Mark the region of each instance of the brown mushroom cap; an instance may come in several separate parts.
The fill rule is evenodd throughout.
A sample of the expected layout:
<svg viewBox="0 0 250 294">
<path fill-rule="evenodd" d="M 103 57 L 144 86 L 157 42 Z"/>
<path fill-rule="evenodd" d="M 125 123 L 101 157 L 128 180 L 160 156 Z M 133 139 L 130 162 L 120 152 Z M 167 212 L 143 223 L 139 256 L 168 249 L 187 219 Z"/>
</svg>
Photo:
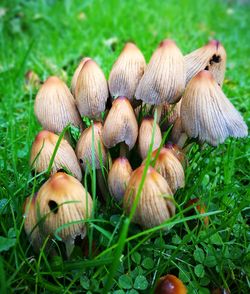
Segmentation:
<svg viewBox="0 0 250 294">
<path fill-rule="evenodd" d="M 175 214 L 175 206 L 173 200 L 173 195 L 171 190 L 167 182 L 157 171 L 150 166 L 147 171 L 146 178 L 142 190 L 140 197 L 133 220 L 134 222 L 139 224 L 145 228 L 151 228 L 161 224 Z M 133 172 L 128 183 L 124 197 L 123 205 L 126 213 L 129 214 L 135 200 L 139 187 L 142 177 L 145 166 L 143 164 Z"/>
<path fill-rule="evenodd" d="M 88 57 L 86 57 L 82 59 L 76 69 L 73 75 L 71 82 L 71 91 L 73 95 L 74 96 L 75 96 L 75 92 L 76 84 L 79 74 L 84 64 L 89 60 L 91 59 Z"/>
<path fill-rule="evenodd" d="M 51 159 L 57 143 L 59 139 L 59 136 L 49 131 L 44 130 L 39 132 L 34 141 L 32 145 L 30 157 L 30 165 L 33 165 L 34 169 L 39 173 L 47 170 L 49 166 Z M 73 149 L 70 145 L 66 140 L 62 139 L 56 153 L 51 170 L 51 174 L 55 173 L 59 170 L 65 168 L 75 176 L 78 180 L 82 180 L 82 172 L 75 153 Z"/>
<path fill-rule="evenodd" d="M 183 92 L 185 87 L 186 75 L 184 64 L 184 59 L 182 53 L 176 45 L 174 41 L 167 39 L 160 43 L 159 47 L 156 50 L 152 56 L 143 76 L 140 81 L 135 94 L 136 98 L 137 99 L 149 104 L 160 105 L 166 102 L 171 104 L 179 101 Z"/>
<path fill-rule="evenodd" d="M 160 278 L 155 289 L 154 294 L 185 294 L 187 293 L 187 289 L 186 288 L 180 279 L 179 280 L 176 276 L 168 274 L 169 275 L 164 276 Z"/>
<path fill-rule="evenodd" d="M 101 114 L 105 109 L 106 102 L 109 95 L 107 82 L 103 72 L 96 62 L 89 58 L 84 64 L 79 72 L 75 88 L 75 95 L 77 107 L 82 117 L 83 116 L 87 116 L 90 118 L 99 118 Z"/>
<path fill-rule="evenodd" d="M 138 134 L 138 126 L 134 111 L 129 101 L 126 97 L 119 97 L 115 99 L 109 112 L 104 123 L 103 132 L 102 136 L 104 145 L 108 148 L 113 147 L 122 142 L 125 142 L 130 151 L 133 148 L 136 142 Z"/>
<path fill-rule="evenodd" d="M 142 53 L 139 49 L 135 44 L 128 42 L 124 47 L 121 53 L 116 61 L 113 65 L 110 73 L 109 80 L 109 86 L 110 92 L 112 97 L 123 96 L 127 97 L 131 102 L 134 97 L 136 89 L 141 78 L 144 72 L 146 65 L 145 59 Z"/>
<path fill-rule="evenodd" d="M 70 123 L 79 128 L 82 129 L 82 121 L 80 115 L 77 110 L 75 103 L 75 101 L 66 84 L 57 77 L 51 75 L 45 82 L 41 87 L 35 99 L 35 104 L 34 108 L 36 116 L 40 123 L 44 129 L 55 133 L 59 133 Z"/>
<path fill-rule="evenodd" d="M 225 95 L 214 79 L 211 72 L 204 70 L 195 76 L 189 83 L 182 98 L 181 109 L 181 121 L 182 127 L 188 136 L 194 138 L 198 138 L 201 142 L 205 141 L 214 146 L 224 142 L 227 137 L 243 137 L 247 136 L 247 126 L 242 117 Z"/>
</svg>

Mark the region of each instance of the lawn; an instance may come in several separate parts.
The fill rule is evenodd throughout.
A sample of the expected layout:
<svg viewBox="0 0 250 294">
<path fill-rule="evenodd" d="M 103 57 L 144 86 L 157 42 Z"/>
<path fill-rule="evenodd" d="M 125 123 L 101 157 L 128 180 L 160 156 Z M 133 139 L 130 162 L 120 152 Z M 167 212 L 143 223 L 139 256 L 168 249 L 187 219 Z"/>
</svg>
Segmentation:
<svg viewBox="0 0 250 294">
<path fill-rule="evenodd" d="M 77 247 L 69 261 L 63 253 L 49 258 L 42 248 L 39 255 L 35 254 L 24 231 L 24 221 L 22 207 L 25 199 L 39 189 L 44 177 L 33 177 L 29 165 L 30 148 L 35 136 L 41 128 L 34 115 L 34 100 L 38 89 L 26 86 L 25 75 L 29 70 L 35 71 L 43 82 L 49 75 L 57 75 L 69 85 L 74 71 L 82 57 L 90 56 L 100 65 L 107 78 L 112 65 L 126 42 L 133 40 L 142 51 L 147 61 L 160 41 L 167 37 L 174 39 L 184 54 L 204 45 L 210 39 L 219 39 L 227 50 L 227 67 L 223 91 L 240 112 L 249 126 L 250 120 L 250 71 L 249 66 L 250 42 L 249 25 L 250 7 L 247 1 L 173 1 L 142 0 L 138 1 L 52 1 L 6 1 L 0 2 L 0 89 L 1 93 L 0 122 L 0 253 L 0 293 L 109 293 L 151 293 L 159 277 L 168 273 L 178 276 L 188 288 L 189 293 L 210 293 L 211 289 L 219 288 L 230 289 L 231 293 L 248 293 L 250 284 L 249 210 L 249 161 L 250 139 L 227 139 L 225 143 L 216 148 L 207 145 L 203 148 L 195 143 L 187 155 L 189 164 L 185 172 L 187 186 L 176 193 L 175 199 L 178 204 L 177 214 L 164 225 L 168 229 L 163 231 L 158 228 L 143 231 L 138 225 L 130 224 L 127 232 L 128 221 L 119 205 L 109 199 L 104 203 L 97 197 L 95 212 L 96 221 L 89 225 L 92 237 L 83 250 Z M 209 219 L 209 225 L 194 211 L 190 217 L 183 212 L 188 201 L 197 197 L 205 204 Z M 93 246 L 98 250 L 88 250 Z"/>
</svg>

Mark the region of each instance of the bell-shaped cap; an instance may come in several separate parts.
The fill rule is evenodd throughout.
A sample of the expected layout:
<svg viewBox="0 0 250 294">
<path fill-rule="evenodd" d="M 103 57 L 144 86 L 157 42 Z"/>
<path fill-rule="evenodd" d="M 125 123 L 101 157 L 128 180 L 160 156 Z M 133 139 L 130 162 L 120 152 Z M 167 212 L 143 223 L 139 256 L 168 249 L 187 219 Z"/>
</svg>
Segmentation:
<svg viewBox="0 0 250 294">
<path fill-rule="evenodd" d="M 141 125 L 139 130 L 138 143 L 139 152 L 142 159 L 146 159 L 148 152 L 152 139 L 153 133 L 154 119 L 151 117 L 147 117 L 142 120 Z M 156 122 L 153 143 L 153 151 L 159 147 L 161 143 L 162 139 L 161 131 L 159 126 Z"/>
<path fill-rule="evenodd" d="M 132 43 L 127 43 L 123 49 L 121 53 L 115 63 L 114 63 L 110 73 L 109 80 L 109 89 L 112 97 L 125 96 L 131 101 L 133 100 L 137 86 L 144 72 L 146 66 L 146 62 L 144 57 L 142 53 L 136 45 Z"/>
<path fill-rule="evenodd" d="M 59 136 L 51 132 L 43 130 L 39 132 L 34 141 L 32 145 L 30 157 L 30 165 L 39 173 L 47 170 L 48 168 L 57 143 L 59 139 Z M 59 170 L 64 169 L 72 173 L 77 179 L 81 181 L 82 177 L 82 172 L 75 153 L 73 149 L 70 145 L 66 140 L 62 139 L 58 148 L 52 165 L 51 174 L 55 173 Z"/>
<path fill-rule="evenodd" d="M 138 126 L 134 111 L 129 101 L 126 97 L 119 97 L 115 99 L 109 112 L 104 123 L 103 132 L 102 137 L 103 135 L 103 142 L 106 147 L 109 148 L 113 147 L 122 142 L 125 142 L 130 151 L 133 148 L 136 142 L 138 134 Z"/>
<path fill-rule="evenodd" d="M 102 141 L 102 135 L 103 127 L 101 122 L 94 122 L 93 127 L 91 126 L 84 130 L 78 142 L 76 147 L 76 151 L 77 157 L 80 163 L 84 170 L 86 170 L 87 166 L 92 166 L 92 138 L 94 141 L 94 146 L 93 144 L 94 150 L 95 166 L 96 170 L 101 168 L 101 163 L 104 165 L 106 161 L 106 151 Z M 92 133 L 93 130 L 93 135 Z"/>
<path fill-rule="evenodd" d="M 208 44 L 188 54 L 184 57 L 187 73 L 187 77 L 186 82 L 187 83 L 198 73 L 203 70 L 208 70 L 212 72 L 213 76 L 218 84 L 222 86 L 224 79 L 225 72 L 226 68 L 226 52 L 223 46 L 219 41 L 215 40 L 211 40 Z"/>
<path fill-rule="evenodd" d="M 75 97 L 75 93 L 76 83 L 80 72 L 84 64 L 89 60 L 91 59 L 88 57 L 86 57 L 82 59 L 76 69 L 73 75 L 71 82 L 71 91 L 74 97 Z"/>
<path fill-rule="evenodd" d="M 165 144 L 165 148 L 166 148 L 171 151 L 176 158 L 180 161 L 183 167 L 184 168 L 185 168 L 187 164 L 187 160 L 186 155 L 184 150 L 176 144 L 172 142 L 167 142 L 166 146 Z"/>
<path fill-rule="evenodd" d="M 34 108 L 36 117 L 44 129 L 55 133 L 59 133 L 70 123 L 76 127 L 82 128 L 82 121 L 75 104 L 75 101 L 66 84 L 57 77 L 53 76 L 47 79 L 40 89 L 35 99 L 35 104 Z"/>
<path fill-rule="evenodd" d="M 77 107 L 81 115 L 82 116 L 86 116 L 94 119 L 99 118 L 101 114 L 105 109 L 107 99 L 109 95 L 107 82 L 103 72 L 96 62 L 89 58 L 84 64 L 79 72 L 76 84 L 75 91 L 75 95 Z"/>
<path fill-rule="evenodd" d="M 184 58 L 180 50 L 176 45 L 174 41 L 167 39 L 162 42 L 153 54 L 143 76 L 140 81 L 135 94 L 136 98 L 137 99 L 149 104 L 160 105 L 166 102 L 172 104 L 178 102 L 180 99 L 185 87 L 186 78 L 186 74 L 184 64 Z"/>
<path fill-rule="evenodd" d="M 195 76 L 189 83 L 182 98 L 181 109 L 181 121 L 183 129 L 189 137 L 196 138 L 203 142 L 204 141 L 214 146 L 224 142 L 227 137 L 243 137 L 247 136 L 247 126 L 239 112 L 234 107 L 222 91 L 221 87 L 217 84 L 212 75 L 209 71 L 204 70 Z"/>
<path fill-rule="evenodd" d="M 187 290 L 185 286 L 182 281 L 175 276 L 170 274 L 166 274 L 168 275 L 161 277 L 158 281 L 155 289 L 154 294 L 187 294 Z"/>
<path fill-rule="evenodd" d="M 79 236 L 83 239 L 87 234 L 85 221 L 91 216 L 92 210 L 92 198 L 86 190 L 78 180 L 71 176 L 61 172 L 55 174 L 47 181 L 43 185 L 37 193 L 36 203 L 38 211 L 37 216 L 43 220 L 42 232 L 45 236 L 57 234 L 66 245 L 68 251 L 68 255 L 70 255 L 75 238 Z"/>
<path fill-rule="evenodd" d="M 175 214 L 175 207 L 172 192 L 167 182 L 156 170 L 149 166 L 146 176 L 142 190 L 133 219 L 134 222 L 139 224 L 145 228 L 151 228 L 161 224 Z M 143 164 L 133 172 L 128 183 L 128 185 L 125 192 L 123 205 L 126 213 L 129 214 L 135 200 L 140 184 L 145 166 Z"/>
<path fill-rule="evenodd" d="M 159 155 L 156 160 L 155 165 L 155 170 L 164 177 L 167 181 L 169 186 L 173 193 L 175 193 L 177 189 L 182 188 L 184 187 L 185 183 L 185 177 L 183 168 L 181 163 L 169 148 L 162 148 L 160 151 Z M 155 150 L 152 154 L 152 159 L 156 158 L 157 152 L 159 150 Z"/>
<path fill-rule="evenodd" d="M 128 182 L 132 173 L 132 169 L 130 164 L 127 158 L 123 157 L 118 157 L 113 163 L 108 175 L 108 184 L 109 190 L 111 194 L 115 199 L 115 200 L 120 201 L 123 199 Z"/>
</svg>

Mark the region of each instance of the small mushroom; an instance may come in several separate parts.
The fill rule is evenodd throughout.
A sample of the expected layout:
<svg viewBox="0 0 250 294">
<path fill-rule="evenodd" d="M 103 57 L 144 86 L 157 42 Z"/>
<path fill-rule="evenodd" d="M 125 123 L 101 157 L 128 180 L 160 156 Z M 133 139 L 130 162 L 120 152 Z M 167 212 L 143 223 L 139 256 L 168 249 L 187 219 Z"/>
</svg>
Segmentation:
<svg viewBox="0 0 250 294">
<path fill-rule="evenodd" d="M 146 159 L 150 145 L 152 140 L 154 123 L 154 119 L 151 117 L 146 117 L 142 120 L 141 125 L 139 131 L 138 142 L 138 146 L 140 155 L 142 159 Z M 162 139 L 161 131 L 159 126 L 156 122 L 153 143 L 153 151 L 159 147 L 161 143 Z"/>
<path fill-rule="evenodd" d="M 105 109 L 106 103 L 109 95 L 107 82 L 103 72 L 96 62 L 91 59 L 87 59 L 83 65 L 78 75 L 75 88 L 75 95 L 77 107 L 81 115 L 82 116 L 86 116 L 93 119 L 100 118 L 101 114 Z"/>
<path fill-rule="evenodd" d="M 75 97 L 75 90 L 78 77 L 81 70 L 85 63 L 89 60 L 91 59 L 88 57 L 86 57 L 82 59 L 76 69 L 73 75 L 71 82 L 71 91 L 74 97 Z"/>
<path fill-rule="evenodd" d="M 145 59 L 143 55 L 136 45 L 130 42 L 125 45 L 122 51 L 115 63 L 114 63 L 110 73 L 109 80 L 109 87 L 112 97 L 125 96 L 131 101 L 133 100 L 137 86 L 144 72 L 146 65 Z"/>
<path fill-rule="evenodd" d="M 214 78 L 219 85 L 222 86 L 224 79 L 225 72 L 226 66 L 226 52 L 224 48 L 220 42 L 216 40 L 211 40 L 208 44 L 188 54 L 184 57 L 186 69 L 187 69 L 187 75 L 186 84 L 197 74 L 202 70 L 208 70 L 212 73 Z"/>
<path fill-rule="evenodd" d="M 59 136 L 51 132 L 43 130 L 43 131 L 39 132 L 34 141 L 32 145 L 30 157 L 30 165 L 39 173 L 47 170 L 48 168 L 57 143 L 59 139 Z M 82 172 L 75 153 L 73 149 L 70 145 L 66 140 L 62 139 L 58 148 L 52 165 L 51 174 L 55 174 L 58 170 L 65 169 L 73 174 L 77 179 L 81 181 L 82 177 Z"/>
<path fill-rule="evenodd" d="M 75 103 L 75 101 L 66 84 L 57 77 L 51 75 L 45 82 L 41 87 L 35 98 L 35 104 L 34 108 L 36 117 L 44 129 L 56 133 L 60 133 L 70 123 L 79 128 L 82 129 L 82 121 L 80 115 L 77 110 Z"/>
<path fill-rule="evenodd" d="M 187 163 L 187 159 L 185 153 L 185 151 L 176 144 L 175 144 L 171 142 L 167 142 L 166 146 L 165 144 L 165 148 L 166 148 L 171 151 L 176 158 L 180 161 L 184 169 L 186 167 Z"/>
<path fill-rule="evenodd" d="M 172 192 L 166 180 L 153 168 L 149 167 L 147 171 L 146 177 L 144 183 L 136 209 L 133 219 L 134 222 L 139 224 L 145 228 L 151 228 L 161 224 L 171 217 L 175 214 L 175 206 Z M 136 198 L 141 181 L 145 166 L 143 165 L 135 170 L 132 174 L 128 183 L 125 193 L 123 202 L 123 206 L 127 214 L 129 214 Z"/>
<path fill-rule="evenodd" d="M 155 289 L 154 294 L 186 294 L 187 292 L 187 290 L 185 286 L 182 281 L 175 276 L 170 274 L 167 275 L 162 277 L 158 280 L 157 285 Z"/>
<path fill-rule="evenodd" d="M 128 182 L 132 173 L 132 169 L 130 164 L 127 158 L 123 157 L 118 157 L 113 163 L 108 175 L 108 182 L 109 190 L 111 194 L 115 199 L 115 200 L 119 202 L 123 199 Z"/>
<path fill-rule="evenodd" d="M 136 142 L 138 134 L 138 126 L 134 111 L 129 101 L 126 97 L 119 97 L 115 99 L 109 112 L 104 123 L 103 131 L 102 136 L 104 145 L 108 148 L 113 147 L 120 143 L 125 142 L 130 151 L 133 148 Z"/>
<path fill-rule="evenodd" d="M 184 59 L 182 54 L 178 47 L 176 46 L 175 42 L 169 39 L 165 39 L 167 40 L 162 41 L 152 56 L 149 63 L 146 68 L 145 72 L 140 81 L 135 94 L 137 100 L 141 100 L 146 103 L 156 105 L 160 105 L 166 102 L 172 104 L 178 102 L 180 99 L 185 87 L 186 75 L 184 64 Z"/>
<path fill-rule="evenodd" d="M 247 126 L 242 117 L 225 95 L 214 79 L 212 75 L 209 71 L 204 70 L 195 76 L 189 83 L 182 98 L 181 109 L 181 121 L 183 129 L 189 137 L 196 138 L 203 142 L 205 141 L 214 146 L 224 142 L 227 137 L 244 137 L 248 135 Z"/>
<path fill-rule="evenodd" d="M 170 141 L 182 148 L 184 146 L 187 139 L 187 136 L 182 126 L 181 118 L 179 115 L 175 121 L 173 127 L 171 131 L 170 137 Z"/>
<path fill-rule="evenodd" d="M 175 193 L 179 188 L 183 188 L 185 184 L 185 177 L 183 168 L 181 163 L 180 162 L 170 149 L 165 148 L 163 147 L 160 151 L 158 157 L 156 158 L 158 151 L 159 150 L 155 150 L 152 154 L 152 159 L 156 159 L 154 169 L 167 180 L 169 186 L 173 193 Z"/>
</svg>

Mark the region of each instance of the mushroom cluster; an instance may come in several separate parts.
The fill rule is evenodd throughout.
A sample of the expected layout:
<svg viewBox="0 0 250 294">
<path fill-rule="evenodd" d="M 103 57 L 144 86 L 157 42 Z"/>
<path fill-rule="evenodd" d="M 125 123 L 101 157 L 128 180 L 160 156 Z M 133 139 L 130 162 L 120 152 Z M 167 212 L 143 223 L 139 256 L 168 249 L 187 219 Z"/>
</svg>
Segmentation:
<svg viewBox="0 0 250 294">
<path fill-rule="evenodd" d="M 97 172 L 97 183 L 102 194 L 107 190 L 109 195 L 122 206 L 126 214 L 130 215 L 136 202 L 136 206 L 132 217 L 133 221 L 146 229 L 162 224 L 174 215 L 176 209 L 174 194 L 185 185 L 185 153 L 183 148 L 188 138 L 193 138 L 202 143 L 207 143 L 214 146 L 224 142 L 228 137 L 243 137 L 247 135 L 247 127 L 242 117 L 222 91 L 222 87 L 226 66 L 226 51 L 220 42 L 213 40 L 204 46 L 184 56 L 174 41 L 168 39 L 161 42 L 154 52 L 148 64 L 139 48 L 134 43 L 127 43 L 112 67 L 108 81 L 99 65 L 89 57 L 82 59 L 73 76 L 70 90 L 64 82 L 57 77 L 49 77 L 40 88 L 35 100 L 35 114 L 43 129 L 36 137 L 31 148 L 30 164 L 36 173 L 47 173 L 50 177 L 35 196 L 27 198 L 25 204 L 25 229 L 34 247 L 38 248 L 47 237 L 52 238 L 57 234 L 64 241 L 69 255 L 76 236 L 85 237 L 87 232 L 86 224 L 92 212 L 92 200 L 90 195 L 81 183 L 84 173 L 88 174 L 94 168 Z M 74 143 L 67 132 L 65 138 L 61 138 L 60 133 L 70 124 L 79 129 L 79 141 Z M 169 137 L 163 134 L 168 129 Z"/>
</svg>

